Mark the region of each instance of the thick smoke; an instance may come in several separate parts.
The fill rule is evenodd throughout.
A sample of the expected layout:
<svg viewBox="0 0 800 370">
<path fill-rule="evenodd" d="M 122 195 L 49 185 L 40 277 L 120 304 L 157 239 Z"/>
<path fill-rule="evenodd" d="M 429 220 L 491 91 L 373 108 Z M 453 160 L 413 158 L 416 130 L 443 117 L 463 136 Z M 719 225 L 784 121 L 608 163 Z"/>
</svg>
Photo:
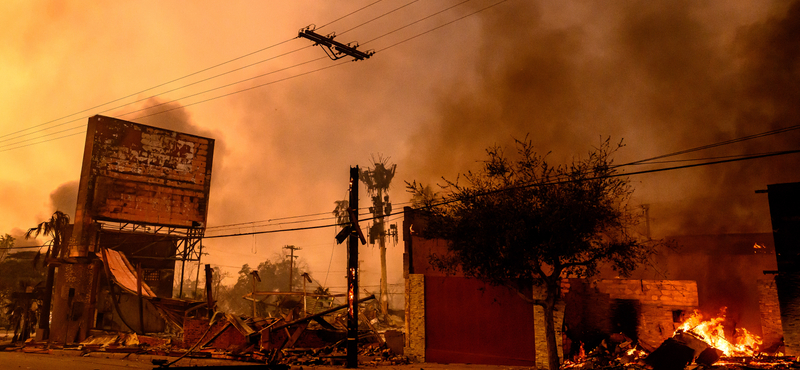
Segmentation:
<svg viewBox="0 0 800 370">
<path fill-rule="evenodd" d="M 545 2 L 515 2 L 482 13 L 483 35 L 474 72 L 479 76 L 477 89 L 463 89 L 456 86 L 438 102 L 439 115 L 414 137 L 412 155 L 406 159 L 416 177 L 434 182 L 441 175 L 452 179 L 465 165 L 485 157 L 482 149 L 495 144 L 511 147 L 511 139 L 529 136 L 542 153 L 551 152 L 549 159 L 555 163 L 564 163 L 587 152 L 603 138 L 624 139 L 627 145 L 618 155 L 617 164 L 798 124 L 800 65 L 798 39 L 800 35 L 800 3 L 774 7 L 767 19 L 751 20 L 722 4 L 660 1 L 632 3 L 574 3 L 557 5 Z M 655 235 L 727 233 L 769 231 L 769 220 L 766 196 L 753 193 L 771 183 L 798 181 L 792 170 L 800 163 L 798 154 L 674 171 L 658 175 L 632 177 L 637 202 L 651 204 L 652 227 Z M 800 136 L 793 132 L 678 157 L 682 159 L 716 157 L 795 149 Z M 726 24 L 719 14 L 728 14 L 732 20 Z M 638 171 L 646 167 L 627 167 L 626 172 Z M 658 166 L 683 164 L 677 161 Z"/>
<path fill-rule="evenodd" d="M 70 217 L 70 220 L 74 220 L 77 203 L 79 181 L 68 181 L 70 182 L 63 183 L 50 194 L 50 200 L 51 206 L 50 215 L 56 211 L 60 211 L 66 214 Z"/>
</svg>

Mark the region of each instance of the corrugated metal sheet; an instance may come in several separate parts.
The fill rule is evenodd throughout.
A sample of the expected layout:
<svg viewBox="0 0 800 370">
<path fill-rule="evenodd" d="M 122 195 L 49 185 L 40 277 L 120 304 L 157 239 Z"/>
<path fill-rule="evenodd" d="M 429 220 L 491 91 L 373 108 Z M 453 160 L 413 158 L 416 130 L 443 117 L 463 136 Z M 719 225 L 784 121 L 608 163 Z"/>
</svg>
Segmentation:
<svg viewBox="0 0 800 370">
<path fill-rule="evenodd" d="M 137 278 L 134 269 L 123 254 L 115 250 L 107 249 L 105 252 L 105 258 L 101 255 L 102 260 L 108 267 L 115 282 L 119 285 L 133 294 L 137 294 Z M 142 296 L 156 298 L 156 295 L 146 283 L 142 280 Z"/>
</svg>

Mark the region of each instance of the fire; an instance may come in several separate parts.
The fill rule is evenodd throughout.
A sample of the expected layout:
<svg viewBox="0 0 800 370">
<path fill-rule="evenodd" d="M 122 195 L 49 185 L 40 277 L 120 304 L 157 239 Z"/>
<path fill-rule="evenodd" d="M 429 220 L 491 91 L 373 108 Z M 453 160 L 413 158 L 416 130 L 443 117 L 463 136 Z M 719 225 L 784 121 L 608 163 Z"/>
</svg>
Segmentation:
<svg viewBox="0 0 800 370">
<path fill-rule="evenodd" d="M 701 313 L 696 310 L 677 330 L 682 331 L 691 332 L 697 335 L 711 346 L 720 350 L 727 356 L 752 356 L 758 353 L 758 349 L 762 342 L 760 337 L 751 333 L 743 328 L 736 328 L 733 337 L 733 341 L 729 341 L 725 336 L 723 324 L 725 317 L 726 308 L 724 306 L 717 317 L 705 319 Z"/>
</svg>

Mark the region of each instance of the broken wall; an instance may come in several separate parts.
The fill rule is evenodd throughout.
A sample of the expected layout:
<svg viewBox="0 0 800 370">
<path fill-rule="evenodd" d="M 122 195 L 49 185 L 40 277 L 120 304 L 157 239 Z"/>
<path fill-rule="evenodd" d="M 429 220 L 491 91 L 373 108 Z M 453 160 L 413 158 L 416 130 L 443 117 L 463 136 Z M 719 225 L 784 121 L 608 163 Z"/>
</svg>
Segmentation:
<svg viewBox="0 0 800 370">
<path fill-rule="evenodd" d="M 651 280 L 605 279 L 599 280 L 569 279 L 569 291 L 565 293 L 564 300 L 566 304 L 565 321 L 568 336 L 573 342 L 569 352 L 574 353 L 582 341 L 590 348 L 596 345 L 613 333 L 622 333 L 632 339 L 636 339 L 646 348 L 653 349 L 666 339 L 670 337 L 683 320 L 683 314 L 696 308 L 698 304 L 697 284 L 693 281 L 679 280 Z"/>
<path fill-rule="evenodd" d="M 759 302 L 761 315 L 762 349 L 769 349 L 774 348 L 781 344 L 783 340 L 783 331 L 780 313 L 780 305 L 778 297 L 778 291 L 775 279 L 762 279 L 758 281 Z"/>
</svg>

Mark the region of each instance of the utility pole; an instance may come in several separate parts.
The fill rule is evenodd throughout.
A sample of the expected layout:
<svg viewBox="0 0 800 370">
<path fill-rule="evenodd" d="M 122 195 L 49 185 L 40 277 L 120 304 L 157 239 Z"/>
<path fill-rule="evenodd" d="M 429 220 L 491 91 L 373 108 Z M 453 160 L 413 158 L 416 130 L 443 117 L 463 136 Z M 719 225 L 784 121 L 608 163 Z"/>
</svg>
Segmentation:
<svg viewBox="0 0 800 370">
<path fill-rule="evenodd" d="M 301 250 L 301 248 L 296 247 L 293 245 L 287 245 L 282 248 L 291 250 L 290 251 L 290 259 L 289 280 L 289 292 L 293 292 L 293 264 L 295 256 L 294 255 L 294 251 L 299 250 Z"/>
<path fill-rule="evenodd" d="M 648 240 L 651 240 L 651 235 L 650 218 L 649 214 L 650 206 L 649 204 L 643 204 L 641 206 L 643 210 L 645 219 L 646 221 L 646 235 Z"/>
<path fill-rule="evenodd" d="M 347 316 L 346 368 L 358 368 L 358 362 L 357 358 L 358 342 L 358 241 L 366 245 L 366 240 L 362 232 L 358 223 L 358 197 L 359 167 L 350 167 L 350 184 L 348 213 L 350 221 L 349 225 L 345 226 L 336 236 L 336 241 L 340 244 L 346 239 L 348 239 L 347 260 L 347 278 L 348 282 L 347 303 Z"/>
</svg>

